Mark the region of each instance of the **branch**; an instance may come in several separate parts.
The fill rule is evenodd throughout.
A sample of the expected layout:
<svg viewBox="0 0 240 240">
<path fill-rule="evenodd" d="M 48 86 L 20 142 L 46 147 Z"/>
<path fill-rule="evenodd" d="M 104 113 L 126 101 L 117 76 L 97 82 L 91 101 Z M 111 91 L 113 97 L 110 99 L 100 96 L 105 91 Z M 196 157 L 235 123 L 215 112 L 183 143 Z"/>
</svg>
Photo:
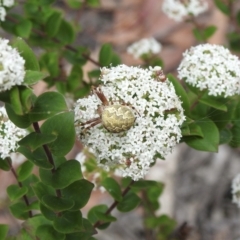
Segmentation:
<svg viewBox="0 0 240 240">
<path fill-rule="evenodd" d="M 18 177 L 16 172 L 11 163 L 10 158 L 7 157 L 6 160 L 8 163 L 10 167 L 11 171 L 13 174 L 20 188 L 24 187 L 23 186 L 22 184 L 18 179 Z M 26 194 L 23 196 L 24 203 L 25 201 L 26 206 L 29 206 L 30 205 L 27 197 Z M 28 214 L 30 218 L 33 217 L 32 211 L 30 210 L 29 209 Z"/>
<path fill-rule="evenodd" d="M 99 67 L 101 67 L 101 64 L 93 59 L 87 54 L 86 53 L 82 53 L 82 55 L 84 58 L 88 60 L 94 64 Z M 39 37 L 46 38 L 47 36 L 47 34 L 46 34 L 40 30 L 36 29 L 32 29 L 32 33 L 33 32 L 39 36 Z M 72 46 L 67 44 L 67 45 L 64 46 L 64 48 L 73 52 L 77 53 L 78 50 Z M 6 19 L 10 21 L 15 24 L 18 24 L 19 22 L 19 21 L 11 16 L 7 15 L 9 16 L 6 16 Z M 60 43 L 62 42 L 56 38 L 51 38 L 52 41 L 59 44 Z"/>
<path fill-rule="evenodd" d="M 53 167 L 51 170 L 51 171 L 53 174 L 56 170 L 55 164 L 51 153 L 47 145 L 45 144 L 44 143 L 43 148 L 46 154 L 48 161 Z M 35 132 L 40 133 L 41 133 L 40 128 L 38 122 L 34 122 L 33 125 L 33 129 L 34 127 Z M 61 198 L 61 193 L 60 189 L 56 189 L 56 193 L 57 197 Z"/>
<path fill-rule="evenodd" d="M 112 204 L 105 213 L 105 215 L 109 215 L 113 209 L 117 206 L 119 202 L 118 201 L 114 201 Z M 130 188 L 131 186 L 134 182 L 134 180 L 132 180 L 127 187 L 122 193 L 122 197 L 123 197 L 128 193 L 131 188 Z M 100 225 L 101 225 L 101 221 L 97 221 L 94 225 L 93 227 L 96 228 Z"/>
</svg>

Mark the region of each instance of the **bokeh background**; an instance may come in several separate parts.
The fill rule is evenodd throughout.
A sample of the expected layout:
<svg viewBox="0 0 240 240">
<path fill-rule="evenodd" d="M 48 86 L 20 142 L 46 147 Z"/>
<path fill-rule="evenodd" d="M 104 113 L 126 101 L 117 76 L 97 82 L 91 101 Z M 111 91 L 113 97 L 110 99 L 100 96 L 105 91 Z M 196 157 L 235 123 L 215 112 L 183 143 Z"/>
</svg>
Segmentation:
<svg viewBox="0 0 240 240">
<path fill-rule="evenodd" d="M 145 178 L 161 181 L 165 184 L 164 192 L 160 198 L 161 207 L 157 214 L 167 214 L 176 220 L 178 225 L 176 231 L 175 238 L 181 240 L 240 240 L 240 211 L 231 201 L 231 182 L 235 175 L 240 173 L 240 154 L 238 149 L 232 149 L 227 146 L 221 146 L 218 153 L 207 153 L 194 150 L 184 144 L 179 144 L 171 155 L 164 161 L 158 161 Z M 106 43 L 111 43 L 114 49 L 121 57 L 123 63 L 127 65 L 142 65 L 142 61 L 129 55 L 126 50 L 130 44 L 142 38 L 153 37 L 162 44 L 163 48 L 159 55 L 163 61 L 165 74 L 170 73 L 177 75 L 176 70 L 182 58 L 182 53 L 191 46 L 198 44 L 192 33 L 193 25 L 187 21 L 178 23 L 168 18 L 162 11 L 162 0 L 101 0 L 101 8 L 85 8 L 78 11 L 69 9 L 64 1 L 57 1 L 57 6 L 65 11 L 67 18 L 79 24 L 80 30 L 77 44 L 86 46 L 91 49 L 93 59 L 97 59 L 101 44 Z M 107 229 L 99 232 L 96 238 L 100 240 L 135 240 L 148 239 L 145 234 L 143 224 L 143 213 L 141 206 L 134 211 L 124 214 L 114 210 L 112 214 L 118 217 L 118 221 L 114 223 Z M 197 18 L 198 24 L 215 25 L 218 29 L 214 36 L 209 39 L 209 43 L 227 45 L 226 36 L 232 26 L 230 20 L 223 15 L 214 5 L 213 1 L 209 1 L 209 10 Z M 13 218 L 8 209 L 9 200 L 6 193 L 7 186 L 15 182 L 11 172 L 4 172 L 0 170 L 0 223 L 10 224 L 11 228 L 10 234 L 14 234 L 19 231 L 21 222 Z M 107 193 L 96 191 L 92 195 L 91 200 L 84 210 L 85 214 L 93 205 L 103 203 L 111 204 L 112 200 Z M 48 90 L 45 83 L 41 82 L 35 86 L 35 93 L 38 95 Z M 73 158 L 81 149 L 82 145 L 78 142 L 68 157 Z M 89 62 L 84 67 L 87 81 L 87 72 L 97 67 Z M 16 156 L 15 167 L 23 160 L 20 156 Z M 2 36 L 10 37 L 3 32 L 1 31 Z M 240 0 L 236 6 L 240 9 Z M 37 168 L 35 171 L 38 175 Z"/>
</svg>

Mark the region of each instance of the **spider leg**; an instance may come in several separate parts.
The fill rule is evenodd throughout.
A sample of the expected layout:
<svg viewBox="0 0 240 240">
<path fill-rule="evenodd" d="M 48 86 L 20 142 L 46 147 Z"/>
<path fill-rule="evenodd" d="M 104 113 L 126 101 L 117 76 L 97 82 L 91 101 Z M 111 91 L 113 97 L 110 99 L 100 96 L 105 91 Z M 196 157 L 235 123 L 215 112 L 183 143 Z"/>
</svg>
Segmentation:
<svg viewBox="0 0 240 240">
<path fill-rule="evenodd" d="M 84 135 L 87 131 L 88 130 L 93 127 L 97 125 L 102 121 L 100 117 L 93 119 L 88 121 L 82 124 L 84 125 L 91 124 L 89 125 L 88 126 L 84 128 L 83 133 Z"/>
<path fill-rule="evenodd" d="M 98 89 L 94 88 L 93 87 L 93 92 L 96 94 L 101 101 L 104 106 L 110 105 L 109 104 L 109 103 L 107 99 L 101 90 L 100 86 Z"/>
</svg>

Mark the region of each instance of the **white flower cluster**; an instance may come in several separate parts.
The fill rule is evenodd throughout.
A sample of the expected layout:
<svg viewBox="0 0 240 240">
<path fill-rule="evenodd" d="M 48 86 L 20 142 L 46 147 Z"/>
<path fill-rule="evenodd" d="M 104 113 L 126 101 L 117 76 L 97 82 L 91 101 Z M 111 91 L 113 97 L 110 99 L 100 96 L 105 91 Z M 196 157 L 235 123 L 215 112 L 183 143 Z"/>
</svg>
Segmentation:
<svg viewBox="0 0 240 240">
<path fill-rule="evenodd" d="M 164 0 L 162 7 L 163 12 L 170 18 L 175 20 L 176 21 L 183 21 L 186 17 L 191 16 L 197 16 L 202 13 L 206 11 L 208 8 L 208 2 L 207 4 L 206 0 Z"/>
<path fill-rule="evenodd" d="M 6 13 L 6 11 L 5 7 L 12 7 L 14 4 L 14 0 L 1 0 L 0 3 L 0 19 L 1 21 L 5 21 Z"/>
<path fill-rule="evenodd" d="M 14 86 L 16 85 L 20 85 L 24 82 L 25 71 L 24 67 L 25 61 L 19 54 L 17 50 L 8 45 L 8 40 L 0 38 L 0 92 L 2 92 L 10 89 Z"/>
<path fill-rule="evenodd" d="M 129 67 L 125 65 L 118 65 L 120 66 L 109 68 L 101 68 L 101 80 L 102 83 L 101 90 L 108 101 L 109 105 L 116 104 L 122 104 L 129 107 L 134 113 L 136 119 L 133 125 L 129 130 L 118 133 L 112 133 L 106 130 L 101 123 L 86 130 L 79 124 L 83 124 L 92 119 L 99 117 L 99 107 L 103 105 L 96 93 L 77 101 L 75 108 L 75 114 L 76 130 L 79 137 L 92 151 L 96 156 L 98 164 L 106 169 L 113 167 L 124 177 L 128 176 L 135 180 L 137 180 L 144 177 L 153 162 L 158 159 L 164 159 L 165 157 L 179 141 L 181 137 L 181 132 L 180 127 L 185 118 L 181 104 L 181 102 L 175 92 L 173 85 L 166 79 L 159 77 L 160 67 L 146 69 L 142 69 L 138 67 Z"/>
<path fill-rule="evenodd" d="M 158 54 L 161 50 L 162 47 L 160 43 L 158 42 L 153 38 L 143 38 L 145 39 L 141 39 L 141 40 L 134 43 L 127 48 L 127 52 L 133 55 L 135 59 L 139 58 L 145 54 Z"/>
<path fill-rule="evenodd" d="M 10 156 L 10 154 L 16 150 L 18 146 L 18 144 L 17 142 L 21 140 L 27 133 L 24 129 L 21 129 L 17 127 L 9 120 L 4 107 L 0 107 L 0 158 L 3 159 Z"/>
<path fill-rule="evenodd" d="M 232 192 L 233 200 L 232 198 L 233 203 L 236 203 L 240 209 L 240 174 L 238 174 L 232 181 Z"/>
<path fill-rule="evenodd" d="M 183 59 L 178 68 L 179 78 L 184 80 L 191 85 L 203 90 L 207 89 L 209 95 L 217 96 L 222 95 L 225 97 L 232 96 L 240 93 L 240 61 L 237 56 L 232 55 L 229 50 L 222 46 L 209 44 L 203 44 L 191 48 L 183 53 Z"/>
</svg>

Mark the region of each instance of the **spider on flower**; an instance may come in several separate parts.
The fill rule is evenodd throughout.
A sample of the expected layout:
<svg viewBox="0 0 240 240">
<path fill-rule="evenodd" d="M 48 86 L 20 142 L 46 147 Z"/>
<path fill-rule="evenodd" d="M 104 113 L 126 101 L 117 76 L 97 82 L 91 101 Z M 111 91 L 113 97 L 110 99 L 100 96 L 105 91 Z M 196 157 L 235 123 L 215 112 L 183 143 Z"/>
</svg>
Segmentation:
<svg viewBox="0 0 240 240">
<path fill-rule="evenodd" d="M 113 103 L 107 100 L 107 99 L 101 90 L 100 86 L 99 88 L 93 88 L 93 91 L 101 101 L 103 105 L 99 106 L 98 111 L 99 117 L 89 120 L 81 124 L 84 128 L 84 132 L 85 132 L 89 129 L 101 123 L 102 123 L 103 127 L 109 132 L 114 133 L 118 133 L 123 132 L 128 130 L 133 126 L 136 119 L 135 115 L 133 110 L 137 111 L 134 107 L 126 103 L 122 102 L 121 104 L 119 103 Z"/>
</svg>

